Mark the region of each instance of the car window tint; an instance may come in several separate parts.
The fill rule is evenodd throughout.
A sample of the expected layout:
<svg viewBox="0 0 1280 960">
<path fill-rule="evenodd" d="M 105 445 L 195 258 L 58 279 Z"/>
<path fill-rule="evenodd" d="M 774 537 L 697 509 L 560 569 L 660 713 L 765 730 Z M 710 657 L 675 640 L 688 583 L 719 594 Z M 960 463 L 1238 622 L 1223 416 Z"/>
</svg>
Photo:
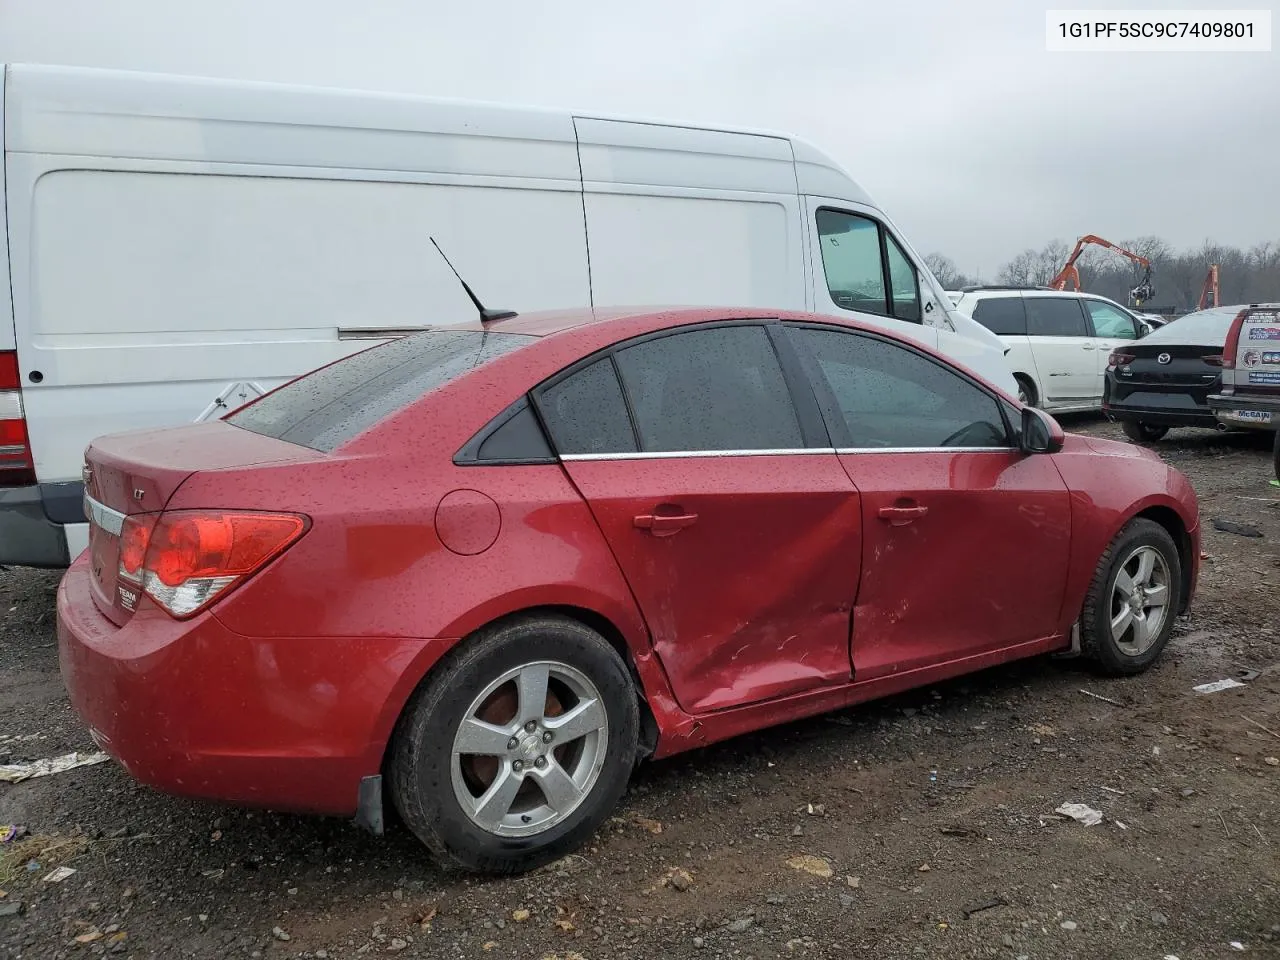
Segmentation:
<svg viewBox="0 0 1280 960">
<path fill-rule="evenodd" d="M 532 408 L 526 404 L 484 439 L 475 458 L 480 461 L 544 461 L 552 458 L 552 451 Z"/>
<path fill-rule="evenodd" d="M 1088 336 L 1084 315 L 1076 299 L 1068 297 L 1025 297 L 1024 301 L 1028 334 L 1035 336 Z"/>
<path fill-rule="evenodd" d="M 837 407 L 826 414 L 844 421 L 852 446 L 856 448 L 978 447 L 1007 446 L 1010 438 L 996 398 L 946 367 L 902 346 L 864 335 L 800 327 L 793 332 L 802 341 L 802 353 L 812 374 L 826 380 Z"/>
<path fill-rule="evenodd" d="M 1021 296 L 982 299 L 976 305 L 972 315 L 973 319 L 994 333 L 1002 335 L 1025 335 L 1027 331 L 1027 320 Z"/>
<path fill-rule="evenodd" d="M 427 393 L 496 358 L 535 341 L 534 337 L 469 330 L 438 330 L 415 334 L 368 349 L 297 379 L 228 416 L 225 421 L 243 429 L 327 453 Z"/>
<path fill-rule="evenodd" d="M 795 410 L 775 352 L 766 330 L 760 326 L 734 326 L 690 331 L 638 343 L 617 352 L 617 362 L 632 408 L 644 452 L 783 449 L 797 449 L 805 445 Z"/>
<path fill-rule="evenodd" d="M 1115 307 L 1099 301 L 1085 300 L 1086 306 L 1092 319 L 1095 335 L 1102 338 L 1121 339 L 1137 339 L 1136 325 L 1131 317 Z"/>
<path fill-rule="evenodd" d="M 888 316 L 878 223 L 870 219 L 832 210 L 819 210 L 816 217 L 826 281 L 833 301 L 842 308 Z"/>
<path fill-rule="evenodd" d="M 636 442 L 623 395 L 611 360 L 607 357 L 593 363 L 550 386 L 539 397 L 539 406 L 557 449 L 561 455 L 627 453 L 636 452 Z"/>
<path fill-rule="evenodd" d="M 893 315 L 899 319 L 916 323 L 920 323 L 920 285 L 915 266 L 893 237 L 886 233 L 884 247 L 889 263 L 889 291 L 893 304 Z"/>
</svg>

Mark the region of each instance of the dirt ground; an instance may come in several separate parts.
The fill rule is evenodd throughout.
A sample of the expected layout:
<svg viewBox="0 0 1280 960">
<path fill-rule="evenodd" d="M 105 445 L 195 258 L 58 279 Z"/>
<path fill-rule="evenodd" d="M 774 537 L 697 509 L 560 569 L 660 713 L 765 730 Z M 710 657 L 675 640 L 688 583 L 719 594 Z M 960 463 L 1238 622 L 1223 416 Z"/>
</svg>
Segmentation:
<svg viewBox="0 0 1280 960">
<path fill-rule="evenodd" d="M 248 812 L 165 797 L 135 784 L 109 762 L 0 788 L 0 823 L 26 827 L 26 847 L 0 846 L 0 958 L 345 958 L 385 956 L 459 958 L 835 958 L 1203 958 L 1280 955 L 1280 501 L 1262 438 L 1186 430 L 1173 433 L 1157 448 L 1195 482 L 1205 515 L 1207 560 L 1197 603 L 1158 666 L 1138 679 L 1101 681 L 1070 661 L 1041 660 L 1009 666 L 834 715 L 789 725 L 639 769 L 618 816 L 578 855 L 534 875 L 499 881 L 444 876 L 401 828 L 378 840 L 341 821 Z M 0 571 L 0 762 L 46 757 L 93 746 L 68 705 L 57 671 L 53 618 L 54 573 Z M 1087 803 L 1105 815 L 1090 827 L 1053 814 L 1064 801 Z M 1191 687 L 1256 670 L 1243 687 L 1199 696 Z M 1209 517 L 1252 524 L 1264 535 L 1253 538 L 1213 531 Z M 1114 426 L 1084 418 L 1068 428 L 1114 437 Z M 60 884 L 42 880 L 60 864 L 77 871 Z M 794 866 L 830 867 L 829 877 Z"/>
</svg>

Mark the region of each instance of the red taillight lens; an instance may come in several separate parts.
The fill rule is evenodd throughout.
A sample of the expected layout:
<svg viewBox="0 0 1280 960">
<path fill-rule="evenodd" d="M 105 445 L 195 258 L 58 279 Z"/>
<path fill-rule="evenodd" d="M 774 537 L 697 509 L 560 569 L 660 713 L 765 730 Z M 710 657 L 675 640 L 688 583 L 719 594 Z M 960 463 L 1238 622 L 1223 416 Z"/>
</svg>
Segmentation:
<svg viewBox="0 0 1280 960">
<path fill-rule="evenodd" d="M 1224 347 L 1221 366 L 1228 369 L 1235 369 L 1235 362 L 1242 328 L 1248 309 L 1239 312 L 1230 326 Z"/>
<path fill-rule="evenodd" d="M 1108 361 L 1108 366 L 1114 368 L 1114 367 L 1127 365 L 1133 362 L 1136 356 L 1117 350 L 1109 354 Z"/>
<path fill-rule="evenodd" d="M 21 393 L 19 389 L 19 372 L 16 351 L 2 351 L 0 355 L 0 486 L 17 486 L 35 483 L 34 466 L 24 415 Z"/>
<path fill-rule="evenodd" d="M 1220 367 L 1224 366 L 1225 362 L 1225 355 L 1205 355 L 1202 358 L 1205 363 L 1211 366 Z"/>
<path fill-rule="evenodd" d="M 142 581 L 146 593 L 170 614 L 180 619 L 191 616 L 236 585 L 251 576 L 295 542 L 307 529 L 307 519 L 299 515 L 216 511 L 176 511 L 161 514 L 150 524 L 144 519 L 126 521 L 122 534 L 120 565 L 123 574 Z M 130 564 L 136 564 L 139 549 L 144 558 L 134 573 L 127 573 Z"/>
<path fill-rule="evenodd" d="M 156 515 L 128 516 L 122 527 L 120 536 L 119 573 L 121 577 L 140 584 L 143 578 L 143 568 L 151 534 L 156 522 Z"/>
</svg>

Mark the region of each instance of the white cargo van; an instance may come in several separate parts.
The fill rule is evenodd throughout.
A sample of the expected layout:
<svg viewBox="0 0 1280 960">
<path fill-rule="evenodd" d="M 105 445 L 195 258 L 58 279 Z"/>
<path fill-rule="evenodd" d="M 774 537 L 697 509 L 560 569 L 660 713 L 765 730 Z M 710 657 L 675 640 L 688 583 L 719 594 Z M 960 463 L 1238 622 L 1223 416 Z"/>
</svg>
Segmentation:
<svg viewBox="0 0 1280 960">
<path fill-rule="evenodd" d="M 3 71 L 3 182 L 0 281 L 0 563 L 63 566 L 86 545 L 80 478 L 83 450 L 96 435 L 220 416 L 259 393 L 347 353 L 425 325 L 474 322 L 474 310 L 430 241 L 433 236 L 488 306 L 524 310 L 595 305 L 734 305 L 856 312 L 935 346 L 1013 392 L 1000 341 L 955 309 L 919 257 L 870 198 L 826 156 L 792 137 L 389 95 L 46 66 L 10 66 Z"/>
</svg>

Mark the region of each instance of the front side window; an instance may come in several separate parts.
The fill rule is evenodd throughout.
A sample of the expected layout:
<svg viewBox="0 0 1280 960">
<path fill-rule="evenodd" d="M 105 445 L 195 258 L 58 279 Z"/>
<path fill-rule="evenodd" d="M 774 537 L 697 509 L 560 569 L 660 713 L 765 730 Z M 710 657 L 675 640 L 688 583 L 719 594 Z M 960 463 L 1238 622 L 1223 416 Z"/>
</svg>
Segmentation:
<svg viewBox="0 0 1280 960">
<path fill-rule="evenodd" d="M 774 348 L 764 327 L 755 324 L 694 330 L 644 341 L 617 351 L 616 360 L 644 452 L 678 452 L 799 449 L 805 446 L 800 424 Z"/>
<path fill-rule="evenodd" d="M 813 328 L 793 328 L 811 376 L 819 378 L 830 388 L 830 398 L 823 398 L 824 406 L 835 405 L 823 413 L 844 425 L 852 448 L 871 448 L 1004 447 L 1009 445 L 1008 429 L 997 401 L 988 393 L 941 364 L 903 346 L 861 334 Z"/>
<path fill-rule="evenodd" d="M 920 323 L 921 317 L 917 272 L 914 266 L 894 239 L 885 234 L 887 260 L 889 269 L 891 298 L 893 315 L 899 319 Z"/>
<path fill-rule="evenodd" d="M 1086 300 L 1085 303 L 1093 323 L 1095 335 L 1102 338 L 1119 339 L 1137 339 L 1138 333 L 1134 320 L 1127 314 L 1115 307 L 1099 301 Z"/>
<path fill-rule="evenodd" d="M 1077 299 L 1069 297 L 1025 297 L 1024 301 L 1027 325 L 1027 333 L 1032 336 L 1083 337 L 1088 336 L 1084 314 Z"/>
<path fill-rule="evenodd" d="M 816 216 L 820 249 L 829 293 L 837 305 L 848 310 L 893 317 L 910 322 L 921 322 L 918 275 L 915 267 L 897 242 L 873 219 L 840 211 L 821 209 Z"/>
<path fill-rule="evenodd" d="M 226 422 L 258 434 L 326 452 L 332 450 L 427 393 L 496 358 L 536 341 L 536 337 L 469 330 L 432 330 L 399 339 L 363 351 L 297 379 L 224 418 Z"/>
</svg>

